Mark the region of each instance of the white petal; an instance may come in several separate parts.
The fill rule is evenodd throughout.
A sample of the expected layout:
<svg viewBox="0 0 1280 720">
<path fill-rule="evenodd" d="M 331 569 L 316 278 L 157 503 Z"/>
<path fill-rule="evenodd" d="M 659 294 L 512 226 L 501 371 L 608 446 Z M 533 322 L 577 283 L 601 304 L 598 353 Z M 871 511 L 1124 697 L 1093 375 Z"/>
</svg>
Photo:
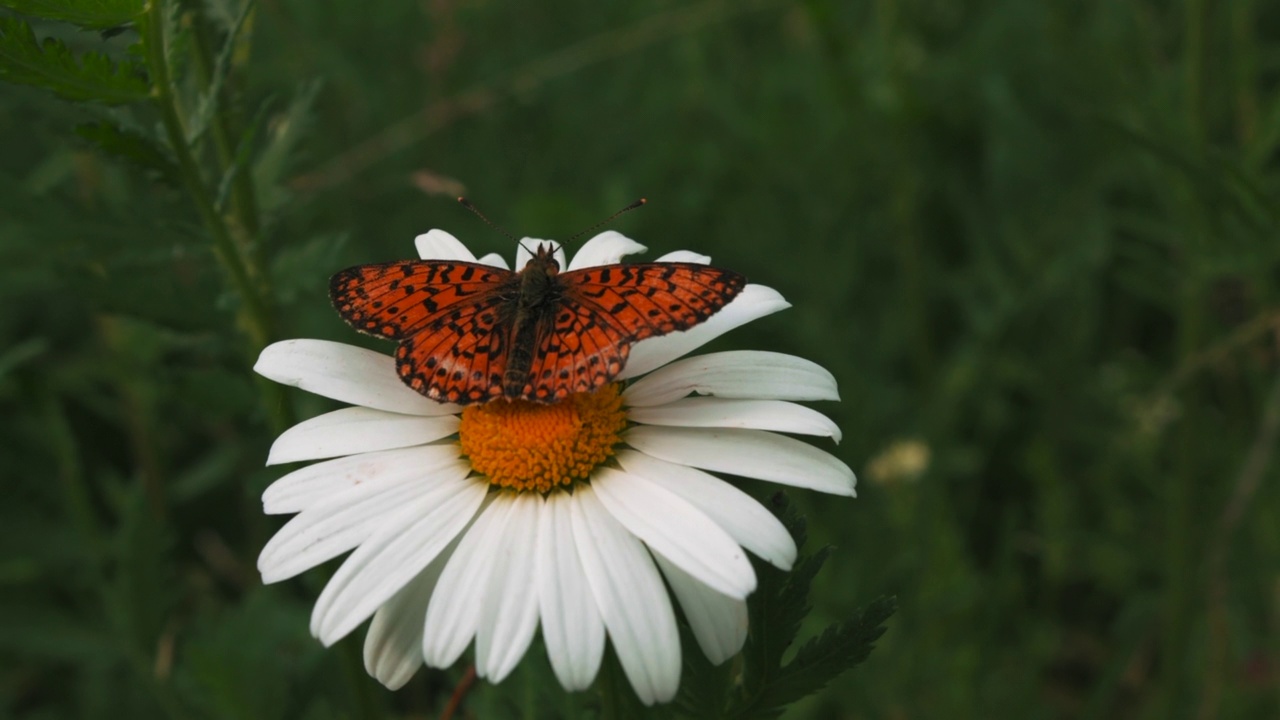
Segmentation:
<svg viewBox="0 0 1280 720">
<path fill-rule="evenodd" d="M 458 458 L 459 450 L 455 443 L 447 443 L 358 454 L 313 464 L 290 473 L 273 482 L 264 492 L 262 500 L 265 514 L 284 514 L 301 512 L 345 490 L 364 484 L 383 481 L 387 477 L 413 476 L 422 477 Z"/>
<path fill-rule="evenodd" d="M 274 343 L 263 350 L 253 370 L 274 381 L 346 403 L 393 412 L 429 416 L 460 413 L 461 407 L 434 401 L 412 390 L 397 378 L 392 357 L 367 349 L 330 341 L 311 339 L 295 339 Z"/>
<path fill-rule="evenodd" d="M 757 587 L 755 574 L 741 547 L 709 517 L 676 495 L 642 477 L 605 467 L 599 467 L 592 473 L 591 485 L 600 501 L 616 520 L 653 550 L 664 555 L 672 562 L 705 584 L 723 594 L 740 599 L 744 598 Z"/>
<path fill-rule="evenodd" d="M 832 455 L 793 438 L 757 430 L 684 428 L 667 428 L 659 426 L 636 426 L 626 431 L 622 438 L 631 446 L 649 455 L 676 463 L 840 495 L 855 496 L 855 475 L 847 465 Z"/>
<path fill-rule="evenodd" d="M 426 260 L 457 260 L 475 262 L 476 258 L 472 252 L 454 236 L 444 230 L 434 229 L 427 233 L 416 236 L 414 243 L 420 258 Z"/>
<path fill-rule="evenodd" d="M 679 602 L 697 642 L 704 653 L 713 664 L 720 664 L 737 654 L 744 645 L 748 630 L 748 615 L 746 601 L 729 597 L 716 592 L 686 573 L 660 553 L 654 552 L 654 558 Z"/>
<path fill-rule="evenodd" d="M 347 489 L 300 513 L 283 526 L 264 547 L 258 559 L 258 567 L 265 584 L 286 579 L 350 550 L 380 532 L 411 523 L 414 519 L 404 515 L 404 509 L 439 499 L 441 493 L 454 492 L 453 487 L 468 471 L 466 462 L 455 458 L 450 465 L 439 466 L 426 477 L 421 471 L 389 473 L 369 482 Z"/>
<path fill-rule="evenodd" d="M 439 487 L 431 496 L 406 505 L 406 513 L 415 516 L 414 521 L 401 528 L 383 528 L 363 543 L 349 556 L 323 590 L 314 607 L 311 622 L 311 632 L 327 646 L 342 638 L 362 622 L 427 566 L 467 525 L 485 497 L 487 484 L 467 477 Z"/>
<path fill-rule="evenodd" d="M 503 269 L 509 269 L 505 260 L 499 253 L 490 253 L 478 259 L 479 263 Z"/>
<path fill-rule="evenodd" d="M 615 231 L 610 230 L 598 234 L 583 244 L 569 263 L 567 270 L 574 270 L 589 267 L 619 263 L 624 256 L 646 251 L 646 247 Z"/>
<path fill-rule="evenodd" d="M 534 574 L 539 517 L 543 500 L 538 494 L 522 493 L 515 497 L 505 525 L 501 551 L 495 555 L 491 581 L 484 602 L 484 611 L 476 636 L 476 666 L 478 676 L 495 683 L 500 682 L 514 669 L 532 642 L 538 623 L 538 607 Z"/>
<path fill-rule="evenodd" d="M 678 250 L 663 255 L 656 259 L 655 262 L 686 262 L 700 264 L 709 264 L 711 260 L 710 256 L 686 250 Z"/>
<path fill-rule="evenodd" d="M 526 237 L 519 240 L 516 257 L 513 268 L 517 271 L 523 270 L 540 245 L 550 245 L 554 249 L 553 254 L 560 268 L 567 268 L 565 255 L 562 245 L 556 241 Z"/>
<path fill-rule="evenodd" d="M 647 373 L 676 359 L 729 331 L 748 322 L 784 309 L 790 306 L 776 290 L 762 285 L 748 284 L 738 296 L 726 306 L 705 321 L 687 330 L 640 341 L 632 347 L 628 361 L 618 379 L 627 379 Z"/>
<path fill-rule="evenodd" d="M 835 380 L 831 373 L 815 363 L 792 355 L 763 351 L 728 351 L 697 356 L 673 362 L 634 382 L 624 390 L 624 402 L 631 407 L 649 407 L 669 403 L 695 392 L 729 398 L 794 400 L 803 401 L 839 399 Z"/>
<path fill-rule="evenodd" d="M 584 690 L 594 681 L 603 657 L 605 629 L 575 544 L 571 516 L 571 496 L 566 492 L 553 492 L 546 500 L 539 525 L 538 555 L 536 575 L 543 636 L 554 672 L 563 687 L 570 691 Z"/>
<path fill-rule="evenodd" d="M 510 493 L 498 493 L 464 536 L 442 574 L 438 588 L 427 609 L 423 645 L 423 657 L 428 666 L 444 668 L 454 663 L 466 648 L 478 630 L 491 580 L 495 556 L 507 549 L 502 546 L 505 525 L 514 503 Z"/>
<path fill-rule="evenodd" d="M 740 545 L 766 561 L 783 570 L 790 570 L 798 552 L 793 539 L 782 523 L 766 508 L 745 492 L 718 478 L 698 469 L 661 460 L 635 450 L 623 449 L 617 453 L 616 460 L 628 473 L 641 476 L 680 496 L 711 518 Z"/>
<path fill-rule="evenodd" d="M 352 407 L 336 410 L 307 420 L 282 433 L 270 449 L 267 465 L 325 458 L 426 444 L 450 435 L 457 431 L 459 419 L 455 416 L 426 417 L 393 413 L 361 407 Z"/>
<path fill-rule="evenodd" d="M 758 429 L 800 434 L 832 437 L 838 443 L 842 436 L 837 425 L 823 414 L 809 408 L 789 402 L 774 400 L 729 399 L 712 397 L 688 397 L 659 406 L 630 408 L 627 413 L 629 421 L 646 424 L 686 427 L 718 427 Z"/>
<path fill-rule="evenodd" d="M 379 608 L 375 614 L 365 639 L 363 656 L 367 672 L 389 689 L 395 690 L 405 685 L 423 664 L 421 649 L 426 608 L 445 564 L 451 553 L 451 548 L 446 548 L 417 576 Z"/>
<path fill-rule="evenodd" d="M 680 646 L 673 608 L 654 563 L 640 541 L 623 528 L 601 504 L 590 487 L 584 485 L 575 489 L 571 508 L 575 542 L 590 585 L 621 665 L 639 699 L 646 705 L 669 701 L 678 689 L 681 667 Z"/>
</svg>

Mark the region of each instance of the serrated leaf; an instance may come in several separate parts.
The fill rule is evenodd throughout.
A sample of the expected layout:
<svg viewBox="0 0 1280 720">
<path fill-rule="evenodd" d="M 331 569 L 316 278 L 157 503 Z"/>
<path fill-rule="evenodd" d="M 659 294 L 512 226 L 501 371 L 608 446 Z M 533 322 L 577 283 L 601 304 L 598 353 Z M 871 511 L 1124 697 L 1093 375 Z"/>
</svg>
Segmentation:
<svg viewBox="0 0 1280 720">
<path fill-rule="evenodd" d="M 197 107 L 188 125 L 188 143 L 193 144 L 204 134 L 217 111 L 223 87 L 230 71 L 232 56 L 236 48 L 240 32 L 254 5 L 253 0 L 246 0 L 230 29 L 217 58 L 207 88 L 201 92 L 197 102 Z"/>
<path fill-rule="evenodd" d="M 678 714 L 685 717 L 710 719 L 723 717 L 726 702 L 735 679 L 734 669 L 736 664 L 734 660 L 715 665 L 698 649 L 697 642 L 682 613 L 680 617 L 680 639 L 683 650 L 683 666 L 679 691 L 672 705 Z"/>
<path fill-rule="evenodd" d="M 143 0 L 0 0 L 0 6 L 28 16 L 67 22 L 88 29 L 104 30 L 118 27 L 131 22 L 143 11 Z"/>
<path fill-rule="evenodd" d="M 182 185 L 179 170 L 166 149 L 140 133 L 123 129 L 105 122 L 78 125 L 75 129 L 76 134 L 93 144 L 106 153 L 123 160 L 143 170 L 156 173 L 162 181 L 174 187 Z"/>
<path fill-rule="evenodd" d="M 29 25 L 24 21 L 9 17 L 0 17 L 0 80 L 46 88 L 69 100 L 99 102 L 111 105 L 139 102 L 149 98 L 149 90 L 140 66 L 127 60 L 117 64 L 102 53 L 88 52 L 78 58 L 59 40 L 50 37 L 39 43 Z"/>
<path fill-rule="evenodd" d="M 744 667 L 741 687 L 724 716 L 738 718 L 778 716 L 792 703 L 822 688 L 834 677 L 865 659 L 872 648 L 872 642 L 884 632 L 882 625 L 896 607 L 893 600 L 879 599 L 852 621 L 828 628 L 820 637 L 805 644 L 785 667 L 782 659 L 794 642 L 802 622 L 811 609 L 808 598 L 812 582 L 832 550 L 828 546 L 811 555 L 801 555 L 789 574 L 762 563 L 756 562 L 758 589 L 750 598 L 750 633 L 743 654 Z M 798 547 L 802 547 L 806 538 L 805 523 L 786 503 L 785 496 L 779 495 L 774 498 L 775 510 L 795 539 Z"/>
<path fill-rule="evenodd" d="M 824 548 L 812 555 L 800 555 L 789 574 L 761 562 L 752 562 L 756 567 L 758 587 L 749 600 L 750 632 L 744 650 L 744 687 L 748 689 L 762 687 L 771 681 L 781 664 L 783 655 L 794 641 L 804 617 L 809 612 L 808 593 L 812 580 L 829 555 L 830 548 Z M 796 542 L 798 548 L 802 548 L 807 536 L 805 521 L 791 509 L 784 495 L 779 494 L 772 500 L 778 514 Z"/>
<path fill-rule="evenodd" d="M 896 609 L 896 599 L 882 597 L 873 602 L 865 611 L 860 611 L 853 620 L 828 627 L 820 636 L 806 643 L 795 656 L 771 681 L 752 697 L 751 703 L 739 715 L 758 717 L 779 715 L 790 705 L 820 690 L 839 675 L 859 664 L 867 658 L 874 647 L 874 643 L 886 630 L 884 624 Z"/>
<path fill-rule="evenodd" d="M 221 211 L 226 207 L 234 186 L 235 180 L 240 173 L 249 171 L 253 148 L 255 147 L 258 135 L 266 116 L 266 104 L 264 104 L 253 121 L 242 134 L 231 162 L 224 173 L 221 179 L 215 199 L 215 206 Z"/>
</svg>

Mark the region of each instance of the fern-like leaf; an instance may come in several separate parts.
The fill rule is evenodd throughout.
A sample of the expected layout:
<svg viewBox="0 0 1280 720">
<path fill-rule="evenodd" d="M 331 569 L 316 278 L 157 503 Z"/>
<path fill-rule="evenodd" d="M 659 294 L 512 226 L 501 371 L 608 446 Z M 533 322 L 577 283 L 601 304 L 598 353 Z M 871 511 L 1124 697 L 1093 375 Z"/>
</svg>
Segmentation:
<svg viewBox="0 0 1280 720">
<path fill-rule="evenodd" d="M 148 172 L 155 173 L 160 180 L 173 187 L 181 187 L 181 182 L 179 171 L 175 162 L 170 156 L 167 149 L 140 133 L 123 129 L 108 123 L 102 122 L 79 125 L 75 130 L 78 135 L 106 153 Z"/>
<path fill-rule="evenodd" d="M 31 17 L 68 22 L 87 29 L 106 30 L 122 26 L 132 22 L 143 10 L 143 0 L 0 0 L 0 6 Z"/>
<path fill-rule="evenodd" d="M 10 17 L 0 17 L 0 80 L 46 88 L 69 100 L 98 102 L 110 105 L 116 105 L 142 101 L 149 97 L 149 89 L 140 66 L 127 61 L 116 64 L 104 54 L 89 52 L 78 58 L 61 41 L 51 38 L 38 42 L 30 26 L 24 21 Z"/>
</svg>

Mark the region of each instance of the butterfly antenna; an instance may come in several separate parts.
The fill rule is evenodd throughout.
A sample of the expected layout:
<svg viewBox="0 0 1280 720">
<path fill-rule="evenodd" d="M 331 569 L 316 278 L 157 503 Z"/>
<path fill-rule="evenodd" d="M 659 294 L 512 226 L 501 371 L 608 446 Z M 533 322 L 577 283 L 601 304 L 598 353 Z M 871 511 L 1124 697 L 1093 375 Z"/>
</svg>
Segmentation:
<svg viewBox="0 0 1280 720">
<path fill-rule="evenodd" d="M 511 240 L 516 241 L 515 237 L 503 228 L 490 220 L 465 197 L 458 197 L 457 199 L 460 204 L 474 214 L 485 223 Z"/>
<path fill-rule="evenodd" d="M 626 213 L 639 208 L 647 203 L 647 198 L 640 198 L 627 206 L 614 213 L 604 220 L 574 235 L 567 240 L 565 244 L 569 243 L 586 234 L 609 224 L 618 217 Z"/>
</svg>

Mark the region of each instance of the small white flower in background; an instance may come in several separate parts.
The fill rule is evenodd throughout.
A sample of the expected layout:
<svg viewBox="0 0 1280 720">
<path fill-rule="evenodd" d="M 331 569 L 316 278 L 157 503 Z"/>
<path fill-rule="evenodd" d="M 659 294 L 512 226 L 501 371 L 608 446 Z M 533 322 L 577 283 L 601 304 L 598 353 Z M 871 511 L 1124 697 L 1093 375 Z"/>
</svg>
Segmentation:
<svg viewBox="0 0 1280 720">
<path fill-rule="evenodd" d="M 762 505 L 710 471 L 853 497 L 855 474 L 838 458 L 779 432 L 840 438 L 830 419 L 793 401 L 838 400 L 836 384 L 829 372 L 804 359 L 768 351 L 731 351 L 677 359 L 735 327 L 789 306 L 775 290 L 750 284 L 726 308 L 692 329 L 635 344 L 619 381 L 554 405 L 502 401 L 466 408 L 434 402 L 401 383 L 391 356 L 330 341 L 300 339 L 276 343 L 264 350 L 254 370 L 275 381 L 353 405 L 303 422 L 278 437 L 267 464 L 325 460 L 283 476 L 263 493 L 268 514 L 298 513 L 265 546 L 258 563 L 265 583 L 279 582 L 353 549 L 315 603 L 310 630 L 328 646 L 373 616 L 363 648 L 367 671 L 392 690 L 405 684 L 422 664 L 443 668 L 454 664 L 474 640 L 477 675 L 498 683 L 516 667 L 540 626 L 555 676 L 568 691 L 588 688 L 598 672 L 607 634 L 634 690 L 646 705 L 672 699 L 680 681 L 681 651 L 673 607 L 662 579 L 671 587 L 704 654 L 717 664 L 742 648 L 747 633 L 747 599 L 757 580 L 743 549 L 782 569 L 790 569 L 797 550 L 784 526 Z M 583 244 L 568 269 L 615 263 L 643 247 L 611 230 Z M 458 240 L 438 229 L 416 239 L 423 259 L 476 260 Z M 681 250 L 658 261 L 708 262 L 707 257 Z M 478 262 L 505 267 L 500 257 L 490 254 Z M 516 266 L 529 258 L 521 248 Z"/>
</svg>

